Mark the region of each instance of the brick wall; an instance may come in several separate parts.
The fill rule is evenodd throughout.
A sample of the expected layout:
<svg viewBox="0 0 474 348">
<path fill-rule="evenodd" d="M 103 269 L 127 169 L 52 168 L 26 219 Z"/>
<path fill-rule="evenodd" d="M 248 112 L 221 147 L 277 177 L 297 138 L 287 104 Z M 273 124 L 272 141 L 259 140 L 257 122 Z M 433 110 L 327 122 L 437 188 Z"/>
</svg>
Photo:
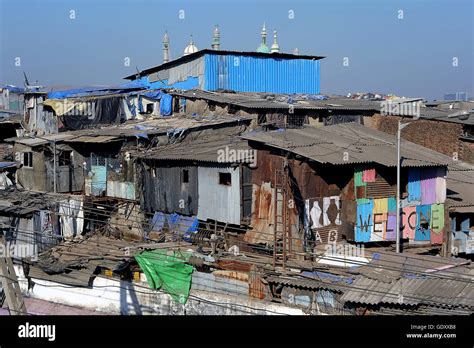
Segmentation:
<svg viewBox="0 0 474 348">
<path fill-rule="evenodd" d="M 464 161 L 474 164 L 474 145 L 459 139 L 463 132 L 463 128 L 462 124 L 428 120 L 419 120 L 402 130 L 402 138 L 415 143 L 452 157 L 454 152 L 458 152 L 458 159 Z M 364 125 L 368 127 L 382 131 L 391 134 L 396 135 L 397 131 L 397 122 L 403 117 L 395 116 L 383 116 L 378 113 L 371 117 L 364 117 Z"/>
</svg>

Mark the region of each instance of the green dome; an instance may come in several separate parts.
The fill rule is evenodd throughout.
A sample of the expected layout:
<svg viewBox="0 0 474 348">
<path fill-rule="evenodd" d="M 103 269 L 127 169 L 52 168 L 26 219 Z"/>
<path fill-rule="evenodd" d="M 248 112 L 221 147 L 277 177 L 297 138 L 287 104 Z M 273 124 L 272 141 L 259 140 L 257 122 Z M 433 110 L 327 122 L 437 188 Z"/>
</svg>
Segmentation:
<svg viewBox="0 0 474 348">
<path fill-rule="evenodd" d="M 257 49 L 257 52 L 262 53 L 270 53 L 270 48 L 266 45 L 262 43 Z"/>
</svg>

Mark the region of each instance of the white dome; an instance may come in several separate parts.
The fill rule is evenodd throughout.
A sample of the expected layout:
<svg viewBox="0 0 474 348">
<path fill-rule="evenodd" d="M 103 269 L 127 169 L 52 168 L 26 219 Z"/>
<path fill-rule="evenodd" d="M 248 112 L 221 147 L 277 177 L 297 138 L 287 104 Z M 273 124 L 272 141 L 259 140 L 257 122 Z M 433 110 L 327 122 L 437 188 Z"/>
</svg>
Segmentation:
<svg viewBox="0 0 474 348">
<path fill-rule="evenodd" d="M 192 38 L 191 36 L 191 40 L 190 42 L 186 47 L 184 50 L 184 56 L 194 53 L 198 52 L 198 49 L 196 45 L 195 46 Z"/>
</svg>

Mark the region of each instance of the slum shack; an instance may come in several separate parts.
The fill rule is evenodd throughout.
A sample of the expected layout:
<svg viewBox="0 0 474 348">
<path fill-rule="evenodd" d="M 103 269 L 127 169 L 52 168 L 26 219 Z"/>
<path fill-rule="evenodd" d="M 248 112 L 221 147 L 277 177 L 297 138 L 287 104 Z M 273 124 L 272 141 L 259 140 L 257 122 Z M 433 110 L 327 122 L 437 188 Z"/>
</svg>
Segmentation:
<svg viewBox="0 0 474 348">
<path fill-rule="evenodd" d="M 282 243 L 288 253 L 297 253 L 304 249 L 311 253 L 318 244 L 332 243 L 345 239 L 352 242 L 373 245 L 395 242 L 396 190 L 396 147 L 394 137 L 358 124 L 340 124 L 321 128 L 307 127 L 266 132 L 250 132 L 242 136 L 257 153 L 257 167 L 251 172 L 252 192 L 252 231 L 246 232 L 246 241 L 253 243 Z M 446 244 L 447 219 L 444 205 L 446 197 L 446 168 L 449 158 L 415 144 L 402 142 L 401 197 L 401 225 L 403 240 L 411 244 Z"/>
</svg>

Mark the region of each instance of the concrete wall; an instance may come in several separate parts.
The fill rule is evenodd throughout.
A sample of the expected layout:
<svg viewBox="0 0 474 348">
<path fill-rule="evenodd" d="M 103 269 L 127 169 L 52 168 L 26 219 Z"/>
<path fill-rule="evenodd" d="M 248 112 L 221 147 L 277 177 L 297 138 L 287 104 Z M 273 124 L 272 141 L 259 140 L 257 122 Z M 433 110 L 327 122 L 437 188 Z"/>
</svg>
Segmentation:
<svg viewBox="0 0 474 348">
<path fill-rule="evenodd" d="M 289 315 L 304 315 L 303 310 L 275 303 L 251 299 L 244 296 L 227 295 L 199 290 L 191 290 L 191 297 L 184 306 L 176 302 L 166 293 L 149 289 L 147 283 L 139 282 L 132 283 L 111 278 L 99 277 L 95 279 L 92 288 L 71 287 L 49 281 L 32 278 L 35 283 L 33 289 L 28 290 L 27 281 L 24 276 L 23 269 L 19 266 L 15 266 L 21 289 L 25 296 L 68 305 L 91 309 L 108 313 L 130 315 L 138 314 L 171 315 L 245 315 L 249 314 L 272 315 L 282 314 Z"/>
</svg>

